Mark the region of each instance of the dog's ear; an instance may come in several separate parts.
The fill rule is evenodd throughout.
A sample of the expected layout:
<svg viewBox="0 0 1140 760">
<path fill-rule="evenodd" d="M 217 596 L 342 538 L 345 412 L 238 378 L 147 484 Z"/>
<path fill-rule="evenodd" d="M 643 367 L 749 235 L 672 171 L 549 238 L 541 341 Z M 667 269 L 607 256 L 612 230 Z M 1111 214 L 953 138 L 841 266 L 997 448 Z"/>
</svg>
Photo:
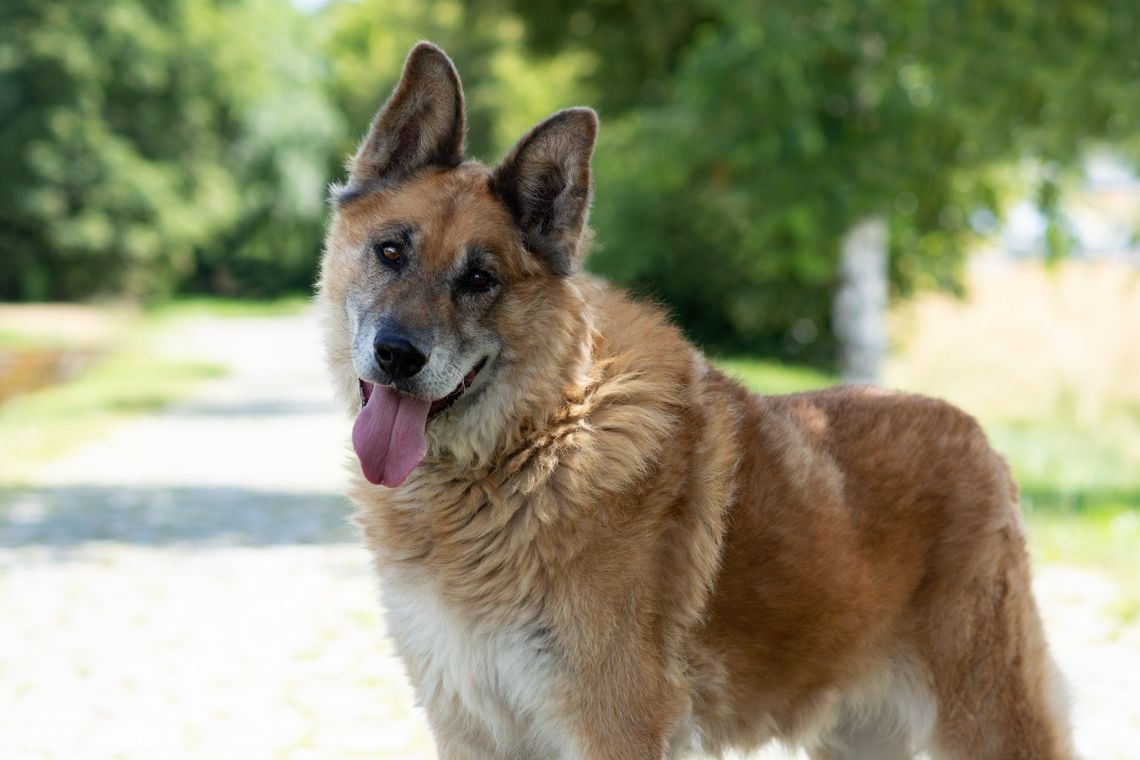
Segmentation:
<svg viewBox="0 0 1140 760">
<path fill-rule="evenodd" d="M 465 130 L 464 99 L 458 74 L 452 62 L 440 48 L 428 42 L 419 42 L 411 50 L 405 62 L 400 80 L 392 94 L 373 119 L 368 135 L 349 164 L 350 185 L 340 193 L 394 183 L 429 165 L 452 167 L 462 162 Z"/>
<path fill-rule="evenodd" d="M 551 273 L 564 276 L 571 273 L 578 256 L 582 233 L 587 220 L 592 193 L 590 163 L 598 128 L 597 114 L 589 108 L 572 108 L 558 112 L 536 126 L 515 145 L 492 174 L 491 187 L 513 216 L 522 233 L 527 248 L 540 257 Z"/>
</svg>

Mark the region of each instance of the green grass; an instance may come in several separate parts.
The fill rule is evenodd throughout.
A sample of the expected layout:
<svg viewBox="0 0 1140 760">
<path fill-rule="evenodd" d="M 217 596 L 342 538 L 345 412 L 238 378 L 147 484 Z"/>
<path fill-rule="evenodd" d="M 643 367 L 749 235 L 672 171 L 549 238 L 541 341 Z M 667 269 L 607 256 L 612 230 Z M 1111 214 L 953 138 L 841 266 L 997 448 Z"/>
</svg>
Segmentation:
<svg viewBox="0 0 1140 760">
<path fill-rule="evenodd" d="M 1128 419 L 1121 416 L 1111 427 L 1087 428 L 1057 419 L 1044 419 L 1034 424 L 982 420 L 994 447 L 1008 459 L 1022 490 L 1023 502 L 1030 508 L 1071 512 L 1140 509 L 1140 466 L 1128 444 L 1134 434 Z"/>
<path fill-rule="evenodd" d="M 9 329 L 0 329 L 0 351 L 7 350 L 48 350 L 66 347 L 68 341 L 61 336 L 54 335 L 32 334 Z"/>
<path fill-rule="evenodd" d="M 309 298 L 302 296 L 290 296 L 271 300 L 251 300 L 205 297 L 184 297 L 148 306 L 146 312 L 148 316 L 163 319 L 194 317 L 237 318 L 244 317 L 265 317 L 294 315 L 303 311 L 310 302 Z"/>
<path fill-rule="evenodd" d="M 802 366 L 786 365 L 776 361 L 737 356 L 714 358 L 714 363 L 729 376 L 734 378 L 755 392 L 771 395 L 791 393 L 829 387 L 838 382 L 837 378 L 814 369 Z"/>
<path fill-rule="evenodd" d="M 1109 567 L 1121 573 L 1135 575 L 1134 580 L 1140 582 L 1140 566 L 1137 562 L 1137 549 L 1140 545 L 1140 513 L 1132 509 L 1100 507 L 1073 512 L 1029 507 L 1024 510 L 1026 522 L 1033 539 L 1033 549 L 1038 559 L 1045 562 L 1059 562 L 1064 561 Z"/>
<path fill-rule="evenodd" d="M 1098 571 L 1115 583 L 1119 591 L 1114 607 L 1108 611 L 1123 628 L 1140 623 L 1140 515 L 1135 506 L 1118 508 L 1096 507 L 1074 512 L 1052 509 L 1038 509 L 1030 506 L 1023 509 L 1030 540 L 1030 547 L 1035 563 L 1072 565 Z"/>
</svg>

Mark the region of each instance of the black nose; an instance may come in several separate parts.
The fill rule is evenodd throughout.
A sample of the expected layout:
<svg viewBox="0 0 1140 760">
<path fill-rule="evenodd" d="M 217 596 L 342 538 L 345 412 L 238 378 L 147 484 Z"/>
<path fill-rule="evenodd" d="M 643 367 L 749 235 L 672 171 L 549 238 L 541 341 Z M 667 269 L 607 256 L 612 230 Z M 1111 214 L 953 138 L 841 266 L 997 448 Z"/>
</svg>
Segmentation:
<svg viewBox="0 0 1140 760">
<path fill-rule="evenodd" d="M 397 334 L 389 333 L 379 333 L 374 340 L 374 351 L 377 363 L 381 370 L 389 374 L 393 380 L 410 378 L 420 371 L 427 361 L 427 357 L 422 353 L 407 339 Z"/>
</svg>

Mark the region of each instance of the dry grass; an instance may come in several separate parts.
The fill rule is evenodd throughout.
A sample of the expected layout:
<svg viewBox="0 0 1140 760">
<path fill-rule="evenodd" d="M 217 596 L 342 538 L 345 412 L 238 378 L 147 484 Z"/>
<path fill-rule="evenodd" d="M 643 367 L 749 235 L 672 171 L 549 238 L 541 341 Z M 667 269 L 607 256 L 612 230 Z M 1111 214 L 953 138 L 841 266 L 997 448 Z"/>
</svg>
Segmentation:
<svg viewBox="0 0 1140 760">
<path fill-rule="evenodd" d="M 1123 492 L 1135 507 L 1140 489 L 1140 271 L 1119 264 L 1068 262 L 1049 270 L 1037 266 L 981 259 L 971 268 L 967 299 L 958 300 L 945 296 L 927 296 L 892 312 L 890 324 L 896 347 L 887 374 L 891 385 L 946 398 L 977 415 L 1012 461 L 1031 494 L 1036 489 L 1064 493 Z"/>
<path fill-rule="evenodd" d="M 37 304 L 0 304 L 0 348 L 51 347 L 63 346 L 71 349 L 102 350 L 136 319 L 138 310 L 130 306 L 110 304 L 99 306 L 80 304 L 41 303 Z"/>
<path fill-rule="evenodd" d="M 960 300 L 945 296 L 928 296 L 894 311 L 890 326 L 898 349 L 888 371 L 892 384 L 938 393 L 988 419 L 1030 423 L 1053 417 L 1084 427 L 1115 423 L 1118 414 L 1140 415 L 1140 271 L 1117 264 L 1064 263 L 1050 270 L 1039 266 L 982 259 L 970 269 L 968 298 Z"/>
</svg>

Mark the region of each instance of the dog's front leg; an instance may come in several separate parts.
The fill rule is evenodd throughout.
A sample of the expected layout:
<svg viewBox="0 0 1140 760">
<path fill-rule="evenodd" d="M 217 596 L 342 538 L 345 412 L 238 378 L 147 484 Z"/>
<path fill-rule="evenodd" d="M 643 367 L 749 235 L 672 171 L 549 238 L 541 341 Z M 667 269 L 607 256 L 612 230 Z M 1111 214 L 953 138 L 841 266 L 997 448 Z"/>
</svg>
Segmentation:
<svg viewBox="0 0 1140 760">
<path fill-rule="evenodd" d="M 578 740 L 572 748 L 562 753 L 563 760 L 667 760 L 678 756 L 679 747 L 674 746 L 677 733 L 674 720 L 670 720 L 668 713 L 653 716 L 646 716 L 639 720 L 629 716 L 596 722 L 590 725 L 581 725 L 578 732 Z"/>
<path fill-rule="evenodd" d="M 497 743 L 482 723 L 469 713 L 454 695 L 446 695 L 438 692 L 424 704 L 432 734 L 438 760 L 514 760 L 501 752 Z"/>
<path fill-rule="evenodd" d="M 630 736 L 592 737 L 573 751 L 564 755 L 567 760 L 666 760 L 668 756 L 664 736 L 644 735 L 646 736 Z"/>
<path fill-rule="evenodd" d="M 563 760 L 664 760 L 674 756 L 675 746 L 682 732 L 678 731 L 689 704 L 682 690 L 670 684 L 663 674 L 652 672 L 627 673 L 614 672 L 609 676 L 592 682 L 588 680 L 580 681 L 569 712 L 572 716 L 572 738 L 562 753 Z"/>
</svg>

